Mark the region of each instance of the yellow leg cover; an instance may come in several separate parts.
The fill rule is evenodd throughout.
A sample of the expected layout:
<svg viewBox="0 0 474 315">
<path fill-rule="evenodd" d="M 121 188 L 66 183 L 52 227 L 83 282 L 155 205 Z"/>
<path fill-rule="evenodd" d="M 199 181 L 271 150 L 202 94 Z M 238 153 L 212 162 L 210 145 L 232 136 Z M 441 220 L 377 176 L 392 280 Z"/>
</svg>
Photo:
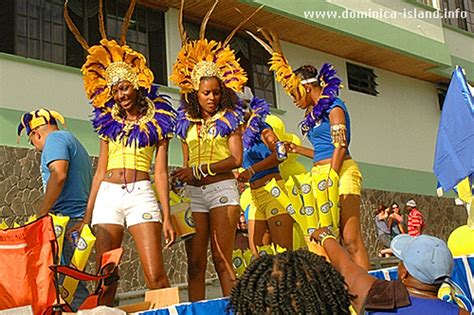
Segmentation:
<svg viewBox="0 0 474 315">
<path fill-rule="evenodd" d="M 316 202 L 313 192 L 313 182 L 312 178 L 311 173 L 307 173 L 295 176 L 300 184 L 300 190 L 303 197 L 303 206 L 306 223 L 303 229 L 304 235 L 307 236 L 311 235 L 314 230 L 318 228 L 319 224 L 319 217 L 317 211 L 315 211 L 316 207 Z"/>
<path fill-rule="evenodd" d="M 291 216 L 296 220 L 296 212 L 291 202 L 291 201 L 285 191 L 282 190 L 275 179 L 274 177 L 271 181 L 264 186 L 264 189 L 272 195 L 272 197 L 276 199 L 286 210 L 290 215 Z"/>
<path fill-rule="evenodd" d="M 74 252 L 73 256 L 71 260 L 71 265 L 77 269 L 83 271 L 85 267 L 91 252 L 96 239 L 92 233 L 88 225 L 84 225 L 80 235 L 79 241 L 77 242 L 77 246 Z M 79 281 L 70 277 L 65 277 L 62 287 L 61 291 L 61 295 L 63 299 L 69 303 L 71 303 L 73 299 Z"/>
<path fill-rule="evenodd" d="M 257 246 L 257 251 L 261 257 L 262 256 L 268 254 L 273 255 L 275 254 L 275 250 L 273 244 L 268 244 L 270 245 Z"/>
<path fill-rule="evenodd" d="M 241 249 L 235 249 L 234 251 L 233 249 L 232 262 L 233 266 L 235 271 L 237 275 L 237 277 L 239 277 L 245 272 L 247 265 L 245 264 L 245 260 Z"/>
<path fill-rule="evenodd" d="M 306 221 L 305 215 L 304 214 L 303 207 L 302 196 L 300 195 L 299 184 L 295 179 L 295 178 L 291 176 L 285 183 L 285 187 L 287 191 L 287 195 L 295 211 L 293 218 L 296 222 L 301 222 L 302 220 Z"/>
<path fill-rule="evenodd" d="M 313 179 L 315 188 L 314 192 L 316 196 L 317 206 L 320 222 L 320 226 L 331 226 L 337 237 L 339 229 L 339 220 L 340 212 L 338 204 L 339 204 L 339 196 L 338 187 L 339 175 L 331 168 L 329 174 L 323 172 L 319 173 L 313 173 Z"/>
<path fill-rule="evenodd" d="M 293 225 L 293 250 L 298 250 L 296 249 L 307 247 L 307 245 L 305 241 L 304 236 L 302 229 L 298 223 L 296 221 Z"/>
<path fill-rule="evenodd" d="M 252 261 L 253 257 L 253 255 L 250 249 L 248 249 L 244 251 L 243 254 L 244 259 L 246 267 L 247 266 L 249 266 Z"/>
<path fill-rule="evenodd" d="M 53 214 L 48 214 L 52 217 L 54 228 L 55 233 L 58 246 L 58 259 L 60 260 L 61 258 L 64 241 L 65 234 L 66 228 L 70 218 L 67 216 L 57 216 Z"/>
</svg>

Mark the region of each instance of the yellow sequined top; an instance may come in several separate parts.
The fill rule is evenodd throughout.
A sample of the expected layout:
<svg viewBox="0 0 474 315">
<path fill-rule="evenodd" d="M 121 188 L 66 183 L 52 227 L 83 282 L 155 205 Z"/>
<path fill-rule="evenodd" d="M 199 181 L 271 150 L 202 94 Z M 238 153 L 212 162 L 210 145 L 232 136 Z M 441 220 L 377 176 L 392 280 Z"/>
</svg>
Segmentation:
<svg viewBox="0 0 474 315">
<path fill-rule="evenodd" d="M 108 159 L 107 170 L 120 168 L 133 169 L 140 171 L 149 172 L 154 153 L 156 149 L 156 145 L 137 148 L 130 146 L 125 146 L 123 143 L 109 140 L 108 143 Z"/>
<path fill-rule="evenodd" d="M 185 141 L 188 147 L 189 156 L 188 165 L 190 167 L 201 164 L 215 163 L 223 160 L 231 156 L 231 153 L 228 144 L 228 137 L 223 137 L 219 135 L 213 137 L 209 136 L 199 137 L 199 124 L 194 123 L 189 127 Z"/>
</svg>

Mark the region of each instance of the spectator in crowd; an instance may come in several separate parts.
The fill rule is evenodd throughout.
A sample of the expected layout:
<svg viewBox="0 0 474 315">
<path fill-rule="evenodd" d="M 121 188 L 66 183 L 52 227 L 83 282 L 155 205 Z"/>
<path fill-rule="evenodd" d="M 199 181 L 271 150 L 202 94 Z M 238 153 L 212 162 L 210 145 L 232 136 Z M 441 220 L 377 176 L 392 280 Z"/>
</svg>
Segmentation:
<svg viewBox="0 0 474 315">
<path fill-rule="evenodd" d="M 396 202 L 391 205 L 391 212 L 388 219 L 388 226 L 390 227 L 392 239 L 398 235 L 406 233 L 405 232 L 405 230 L 403 226 L 403 216 L 401 215 L 399 206 Z"/>
<path fill-rule="evenodd" d="M 25 130 L 31 144 L 37 151 L 41 152 L 41 173 L 44 195 L 37 213 L 38 218 L 50 213 L 70 217 L 66 230 L 66 239 L 64 243 L 61 260 L 63 264 L 69 265 L 74 252 L 74 245 L 70 235 L 75 225 L 82 222 L 87 204 L 92 180 L 92 167 L 90 158 L 85 148 L 71 132 L 58 129 L 58 121 L 64 124 L 64 117 L 57 112 L 42 108 L 24 114 L 18 127 L 18 136 Z M 89 293 L 84 283 L 80 281 L 71 305 L 74 310 L 78 309 Z"/>
<path fill-rule="evenodd" d="M 424 219 L 422 213 L 417 209 L 417 205 L 415 201 L 416 200 L 410 199 L 406 204 L 405 208 L 408 213 L 408 234 L 411 236 L 417 236 L 421 235 L 425 226 Z"/>
<path fill-rule="evenodd" d="M 387 221 L 389 216 L 389 212 L 390 208 L 386 207 L 386 206 L 382 204 L 378 206 L 377 213 L 375 216 L 375 223 L 377 231 L 377 235 L 379 242 L 383 245 L 384 249 L 390 247 L 390 246 L 391 236 L 390 238 L 391 233 L 389 228 L 387 224 Z M 381 257 L 382 255 L 380 252 L 379 256 Z"/>
<path fill-rule="evenodd" d="M 230 301 L 233 312 L 237 315 L 262 314 L 350 314 L 351 297 L 345 284 L 344 279 L 325 258 L 301 249 L 296 251 L 287 251 L 276 255 L 263 255 L 253 261 L 231 291 Z"/>
<path fill-rule="evenodd" d="M 349 294 L 352 298 L 351 302 L 358 314 L 424 314 L 437 315 L 458 314 L 467 315 L 468 312 L 453 304 L 444 301 L 437 298 L 438 291 L 442 283 L 450 276 L 453 266 L 453 258 L 445 242 L 435 237 L 424 235 L 413 237 L 405 234 L 395 237 L 391 243 L 391 248 L 395 256 L 401 260 L 398 266 L 398 279 L 390 281 L 378 279 L 370 275 L 363 269 L 352 261 L 347 253 L 339 244 L 329 228 L 325 227 L 315 231 L 312 235 L 312 239 L 319 241 L 322 245 L 334 267 L 344 278 Z"/>
</svg>

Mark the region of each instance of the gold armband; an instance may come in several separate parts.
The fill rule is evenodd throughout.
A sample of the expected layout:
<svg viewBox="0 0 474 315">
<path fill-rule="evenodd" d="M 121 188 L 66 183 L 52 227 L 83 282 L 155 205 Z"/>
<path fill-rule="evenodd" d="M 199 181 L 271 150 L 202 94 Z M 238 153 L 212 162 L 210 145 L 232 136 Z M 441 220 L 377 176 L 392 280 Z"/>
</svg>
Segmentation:
<svg viewBox="0 0 474 315">
<path fill-rule="evenodd" d="M 332 143 L 333 143 L 335 147 L 346 147 L 347 145 L 346 130 L 346 126 L 343 124 L 334 124 L 336 125 L 331 125 L 331 133 Z"/>
</svg>

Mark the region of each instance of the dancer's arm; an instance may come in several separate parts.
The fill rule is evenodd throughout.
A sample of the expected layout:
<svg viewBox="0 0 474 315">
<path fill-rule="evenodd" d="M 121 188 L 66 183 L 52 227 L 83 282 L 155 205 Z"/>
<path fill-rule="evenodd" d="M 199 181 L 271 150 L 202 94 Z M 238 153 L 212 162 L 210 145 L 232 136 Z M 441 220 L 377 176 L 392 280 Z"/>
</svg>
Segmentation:
<svg viewBox="0 0 474 315">
<path fill-rule="evenodd" d="M 242 146 L 241 133 L 239 129 L 229 135 L 228 139 L 228 143 L 231 156 L 221 161 L 216 162 L 205 166 L 204 169 L 207 173 L 225 173 L 237 168 L 241 166 L 242 160 L 242 150 L 243 152 Z M 210 167 L 210 170 L 207 168 Z"/>
<path fill-rule="evenodd" d="M 330 260 L 335 269 L 343 276 L 348 288 L 350 294 L 354 295 L 355 297 L 352 301 L 352 303 L 357 312 L 360 312 L 367 296 L 368 291 L 376 280 L 376 278 L 370 275 L 361 267 L 352 261 L 348 254 L 334 238 L 328 237 L 322 239 L 322 245 Z M 326 226 L 317 230 L 311 235 L 311 239 L 321 241 L 320 238 L 322 233 L 331 234 L 331 232 Z"/>
<path fill-rule="evenodd" d="M 275 151 L 275 145 L 279 140 L 271 128 L 267 128 L 262 131 L 261 139 L 265 144 L 272 152 L 268 157 L 258 162 L 251 166 L 251 170 L 250 172 L 250 168 L 246 170 L 239 174 L 238 180 L 243 182 L 247 182 L 252 176 L 251 172 L 258 173 L 258 172 L 278 166 L 282 161 L 278 160 Z"/>
<path fill-rule="evenodd" d="M 295 144 L 291 142 L 287 142 L 285 143 L 287 151 L 287 152 L 292 153 L 294 153 L 302 155 L 308 158 L 313 159 L 314 154 L 314 150 L 300 145 Z"/>
<path fill-rule="evenodd" d="M 155 164 L 155 169 L 154 174 L 155 184 L 158 195 L 160 201 L 163 218 L 163 232 L 166 244 L 166 248 L 174 243 L 176 237 L 176 233 L 171 222 L 170 210 L 169 201 L 169 189 L 168 166 L 168 148 L 169 140 L 167 139 L 159 142 L 156 153 Z"/>
<path fill-rule="evenodd" d="M 345 146 L 340 145 L 335 147 L 331 160 L 331 168 L 335 170 L 338 174 L 342 164 L 345 156 L 347 152 L 347 142 Z M 339 107 L 334 107 L 336 108 L 332 109 L 329 115 L 330 124 L 331 126 L 336 125 L 346 125 L 345 117 L 343 109 Z"/>
</svg>

